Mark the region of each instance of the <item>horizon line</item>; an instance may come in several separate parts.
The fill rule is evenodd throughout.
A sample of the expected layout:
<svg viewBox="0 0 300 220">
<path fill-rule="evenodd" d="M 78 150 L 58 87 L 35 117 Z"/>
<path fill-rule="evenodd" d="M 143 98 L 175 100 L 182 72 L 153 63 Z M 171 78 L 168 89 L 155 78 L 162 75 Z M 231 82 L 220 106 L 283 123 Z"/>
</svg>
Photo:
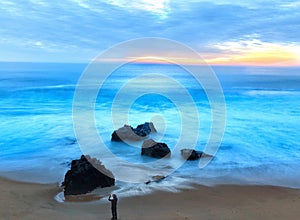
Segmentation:
<svg viewBox="0 0 300 220">
<path fill-rule="evenodd" d="M 137 60 L 126 60 L 122 61 L 129 64 L 151 65 L 183 65 L 190 66 L 188 65 L 195 66 L 201 66 L 232 67 L 265 67 L 276 68 L 274 67 L 280 68 L 287 67 L 296 68 L 300 68 L 300 63 L 289 65 L 291 64 L 277 64 L 245 63 L 236 63 L 238 64 L 230 63 L 210 63 L 205 60 L 201 63 L 197 63 L 189 62 L 191 63 L 173 62 L 155 62 L 151 61 L 137 62 Z M 89 61 L 24 61 L 6 61 L 0 60 L 0 63 L 21 63 L 26 64 L 24 63 L 49 64 L 84 64 L 88 65 L 92 63 L 119 63 L 116 61 L 97 61 L 93 60 Z"/>
</svg>

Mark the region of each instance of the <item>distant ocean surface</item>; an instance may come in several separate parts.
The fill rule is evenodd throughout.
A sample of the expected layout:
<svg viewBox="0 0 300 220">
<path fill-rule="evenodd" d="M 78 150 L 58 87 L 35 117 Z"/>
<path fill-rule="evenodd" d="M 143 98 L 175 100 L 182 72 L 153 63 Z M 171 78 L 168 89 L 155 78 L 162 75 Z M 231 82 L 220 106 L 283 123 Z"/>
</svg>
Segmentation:
<svg viewBox="0 0 300 220">
<path fill-rule="evenodd" d="M 152 190 L 156 187 L 170 190 L 192 183 L 198 183 L 207 185 L 232 183 L 241 184 L 264 184 L 300 188 L 300 68 L 282 67 L 278 68 L 264 67 L 224 67 L 218 66 L 212 68 L 218 77 L 223 89 L 226 103 L 226 127 L 222 143 L 213 160 L 203 169 L 198 168 L 198 161 L 188 161 L 168 178 L 159 184 L 153 184 L 150 189 L 143 185 L 136 185 L 137 193 Z M 76 140 L 73 128 L 72 109 L 73 97 L 78 79 L 85 68 L 87 64 L 7 63 L 0 63 L 0 175 L 19 180 L 44 183 L 53 182 L 61 182 L 65 173 L 69 167 L 71 160 L 79 158 L 82 153 Z M 144 73 L 169 74 L 185 86 L 194 99 L 199 110 L 200 128 L 200 134 L 196 149 L 203 150 L 209 134 L 211 112 L 209 103 L 204 91 L 198 88 L 187 74 L 177 66 L 173 65 L 135 64 L 131 64 L 119 69 L 108 79 L 99 95 L 95 107 L 95 111 L 97 126 L 103 140 L 113 153 L 130 162 L 137 162 L 142 163 L 148 160 L 140 156 L 140 148 L 130 148 L 121 143 L 110 143 L 111 134 L 114 129 L 109 117 L 110 104 L 116 93 L 128 79 Z M 153 118 L 158 130 L 158 134 L 153 137 L 167 143 L 171 148 L 175 144 L 180 134 L 180 124 L 176 107 L 169 99 L 157 94 L 150 94 L 139 98 L 131 107 L 129 121 L 119 121 L 120 126 L 128 122 L 134 127 Z M 134 194 L 134 189 L 125 183 L 119 183 L 123 192 L 131 190 Z M 164 123 L 160 123 L 160 118 L 164 118 Z"/>
</svg>

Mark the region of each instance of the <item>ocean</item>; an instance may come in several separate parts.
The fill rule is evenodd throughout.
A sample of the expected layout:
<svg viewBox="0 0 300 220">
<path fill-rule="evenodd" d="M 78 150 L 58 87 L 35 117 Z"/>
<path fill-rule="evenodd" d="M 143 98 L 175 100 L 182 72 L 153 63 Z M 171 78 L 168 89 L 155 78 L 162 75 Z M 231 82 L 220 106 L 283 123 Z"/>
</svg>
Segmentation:
<svg viewBox="0 0 300 220">
<path fill-rule="evenodd" d="M 149 176 L 161 173 L 165 166 L 169 173 L 164 181 L 147 185 L 140 183 L 134 183 L 118 180 L 119 193 L 136 194 L 151 192 L 156 189 L 177 190 L 195 183 L 207 185 L 222 184 L 249 184 L 270 185 L 300 188 L 300 128 L 300 67 L 289 67 L 213 66 L 212 69 L 220 82 L 227 111 L 222 112 L 222 117 L 226 123 L 222 140 L 213 159 L 205 167 L 199 167 L 199 161 L 183 161 L 176 147 L 179 141 L 182 148 L 193 148 L 203 151 L 211 135 L 213 114 L 209 91 L 184 69 L 176 65 L 131 63 L 117 69 L 101 84 L 101 77 L 93 81 L 93 85 L 102 86 L 93 101 L 96 133 L 102 138 L 102 146 L 88 135 L 94 131 L 85 130 L 79 135 L 74 132 L 74 109 L 74 94 L 79 79 L 88 64 L 38 63 L 7 63 L 1 62 L 0 70 L 0 175 L 6 177 L 23 181 L 43 183 L 61 182 L 73 159 L 77 159 L 84 153 L 95 151 L 106 167 L 125 168 L 125 177 L 143 180 L 146 176 L 139 177 L 139 172 L 134 173 L 129 166 L 144 167 L 149 170 Z M 131 143 L 114 143 L 110 141 L 112 131 L 128 123 L 134 127 L 148 121 L 153 121 L 158 131 L 150 137 L 155 140 L 167 143 L 172 151 L 172 157 L 164 160 L 163 165 L 155 159 L 140 156 L 140 147 L 143 142 Z M 86 147 L 82 141 L 78 140 L 78 136 L 88 140 Z M 116 158 L 123 162 L 115 164 Z"/>
</svg>

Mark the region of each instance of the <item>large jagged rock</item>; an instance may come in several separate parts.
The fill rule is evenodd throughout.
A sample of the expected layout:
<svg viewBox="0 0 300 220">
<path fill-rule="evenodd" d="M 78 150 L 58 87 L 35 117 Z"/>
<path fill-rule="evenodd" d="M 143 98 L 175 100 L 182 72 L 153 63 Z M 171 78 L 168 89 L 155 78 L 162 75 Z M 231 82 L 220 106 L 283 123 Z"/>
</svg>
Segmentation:
<svg viewBox="0 0 300 220">
<path fill-rule="evenodd" d="M 79 160 L 73 160 L 71 164 L 71 169 L 66 172 L 63 184 L 64 188 L 64 195 L 76 195 L 88 193 L 98 187 L 109 187 L 115 185 L 115 180 L 112 173 L 108 170 L 96 159 L 92 159 L 88 156 L 82 155 Z M 88 161 L 91 160 L 92 164 Z"/>
<path fill-rule="evenodd" d="M 189 160 L 196 160 L 200 158 L 200 157 L 204 158 L 202 157 L 212 157 L 214 156 L 205 153 L 201 151 L 197 151 L 193 149 L 183 149 L 182 148 L 181 153 L 184 158 L 184 159 Z"/>
<path fill-rule="evenodd" d="M 117 130 L 115 130 L 112 134 L 111 140 L 114 141 L 119 142 L 127 140 L 136 141 L 142 140 L 145 137 L 151 133 L 157 132 L 152 122 L 146 122 L 143 124 L 139 125 L 135 128 L 132 127 L 128 125 L 125 125 Z"/>
<path fill-rule="evenodd" d="M 143 143 L 141 151 L 141 155 L 144 155 L 156 158 L 170 157 L 171 156 L 171 152 L 167 144 L 163 143 L 155 142 L 154 140 L 150 139 L 146 140 Z"/>
</svg>

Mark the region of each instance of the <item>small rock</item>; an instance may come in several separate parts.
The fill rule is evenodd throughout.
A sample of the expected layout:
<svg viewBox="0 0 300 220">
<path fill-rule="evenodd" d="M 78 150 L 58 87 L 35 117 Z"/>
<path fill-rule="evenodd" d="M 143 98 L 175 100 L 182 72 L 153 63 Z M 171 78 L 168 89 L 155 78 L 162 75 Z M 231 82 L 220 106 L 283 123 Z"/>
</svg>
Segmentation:
<svg viewBox="0 0 300 220">
<path fill-rule="evenodd" d="M 200 158 L 200 154 L 194 150 L 192 149 L 183 149 L 182 148 L 181 153 L 184 158 L 184 159 L 189 160 L 195 160 Z"/>
<path fill-rule="evenodd" d="M 127 140 L 138 141 L 142 140 L 145 137 L 151 133 L 153 133 L 157 132 L 152 122 L 146 122 L 143 124 L 139 125 L 135 128 L 130 127 L 132 126 L 126 125 L 125 125 L 112 133 L 111 141 L 114 141 L 119 142 Z"/>
<path fill-rule="evenodd" d="M 170 157 L 171 153 L 171 152 L 167 144 L 163 143 L 156 142 L 152 139 L 147 139 L 149 140 L 145 140 L 143 143 L 141 151 L 141 155 L 144 155 L 156 158 Z"/>
<path fill-rule="evenodd" d="M 182 148 L 181 153 L 184 158 L 184 159 L 189 160 L 196 160 L 200 158 L 201 156 L 201 158 L 208 157 L 212 157 L 214 156 L 205 153 L 201 151 L 197 151 L 193 149 L 183 149 Z"/>
<path fill-rule="evenodd" d="M 145 184 L 148 184 L 152 182 L 159 182 L 167 177 L 160 175 L 154 175 L 156 176 L 152 176 L 151 180 L 146 181 Z"/>
<path fill-rule="evenodd" d="M 202 158 L 207 157 L 214 157 L 212 155 L 204 153 L 205 152 L 199 152 L 201 153 L 200 157 Z"/>
</svg>

